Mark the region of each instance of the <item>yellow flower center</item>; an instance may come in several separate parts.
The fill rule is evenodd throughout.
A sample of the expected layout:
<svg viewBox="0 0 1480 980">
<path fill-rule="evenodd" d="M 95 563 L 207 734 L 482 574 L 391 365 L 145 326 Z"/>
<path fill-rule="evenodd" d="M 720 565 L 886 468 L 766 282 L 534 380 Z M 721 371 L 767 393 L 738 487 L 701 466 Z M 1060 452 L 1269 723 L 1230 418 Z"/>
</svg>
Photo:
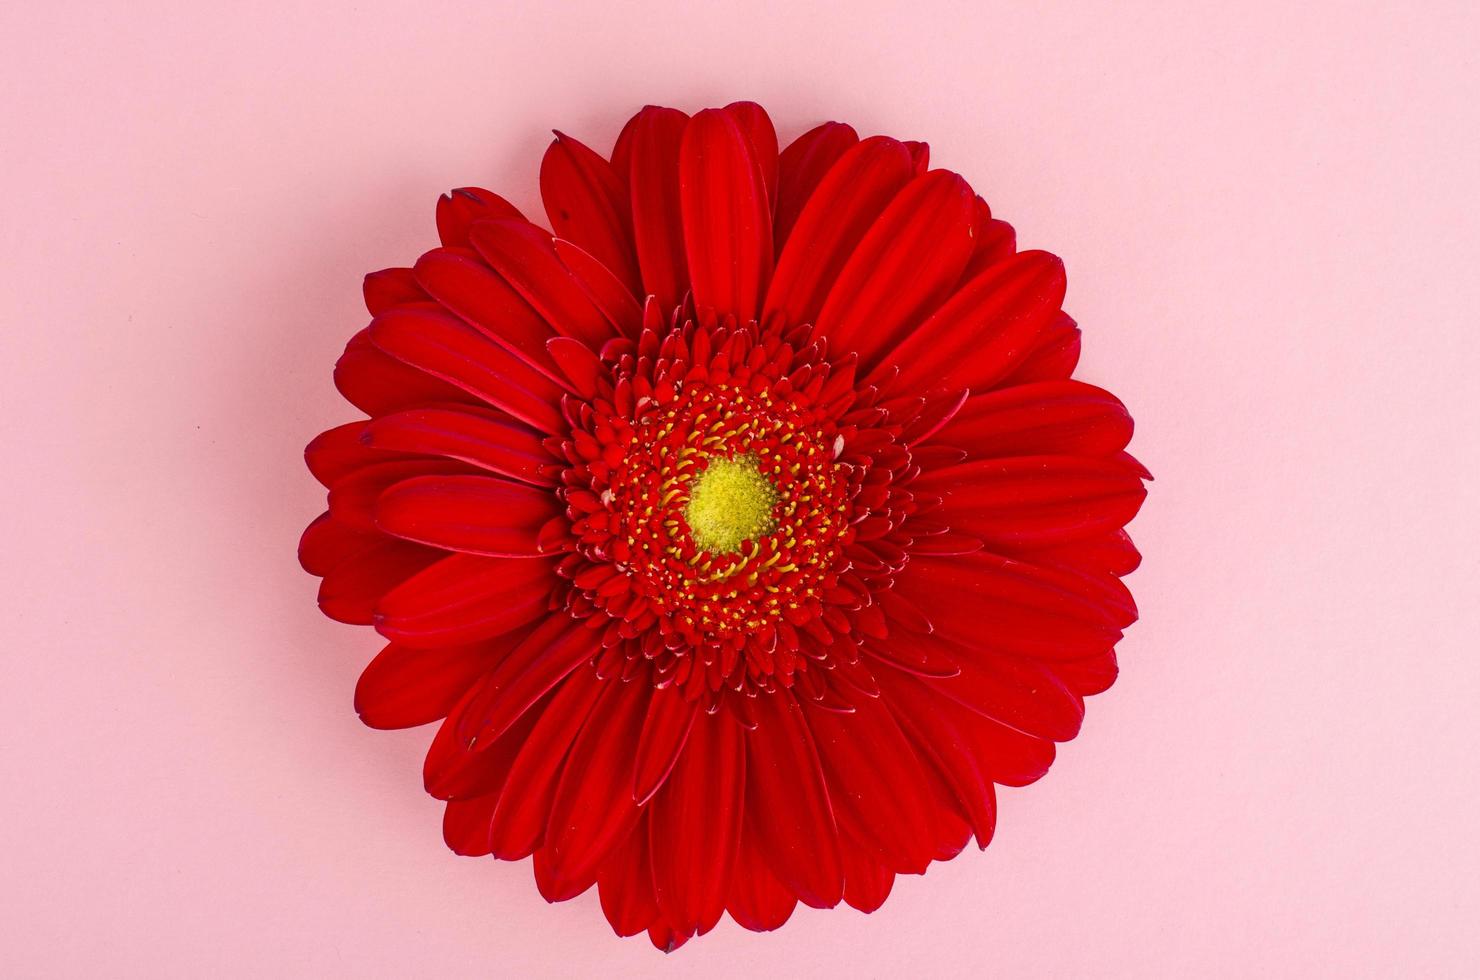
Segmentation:
<svg viewBox="0 0 1480 980">
<path fill-rule="evenodd" d="M 776 523 L 773 512 L 778 498 L 774 486 L 760 471 L 756 457 L 745 455 L 731 459 L 715 458 L 692 483 L 684 516 L 695 544 L 702 550 L 714 553 L 732 553 L 738 551 L 743 542 L 760 538 L 775 529 Z"/>
</svg>

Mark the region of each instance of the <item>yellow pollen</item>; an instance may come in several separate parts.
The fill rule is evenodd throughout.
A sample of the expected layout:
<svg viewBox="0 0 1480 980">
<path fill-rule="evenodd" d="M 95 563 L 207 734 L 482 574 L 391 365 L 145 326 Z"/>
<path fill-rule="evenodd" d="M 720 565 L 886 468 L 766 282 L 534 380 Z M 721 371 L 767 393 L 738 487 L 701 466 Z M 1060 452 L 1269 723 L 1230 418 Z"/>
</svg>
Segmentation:
<svg viewBox="0 0 1480 980">
<path fill-rule="evenodd" d="M 776 523 L 773 512 L 777 497 L 774 485 L 761 473 L 755 456 L 743 455 L 732 459 L 714 458 L 690 486 L 688 502 L 684 514 L 695 544 L 704 551 L 719 553 L 737 552 L 744 541 L 754 541 L 774 530 Z"/>
</svg>

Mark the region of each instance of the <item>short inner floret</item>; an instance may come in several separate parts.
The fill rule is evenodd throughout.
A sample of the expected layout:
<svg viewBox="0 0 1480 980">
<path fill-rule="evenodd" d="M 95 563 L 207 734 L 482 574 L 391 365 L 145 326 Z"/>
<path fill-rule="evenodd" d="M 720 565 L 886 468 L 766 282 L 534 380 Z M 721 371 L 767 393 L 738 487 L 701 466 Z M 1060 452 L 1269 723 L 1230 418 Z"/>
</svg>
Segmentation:
<svg viewBox="0 0 1480 980">
<path fill-rule="evenodd" d="M 760 472 L 757 457 L 747 454 L 733 458 L 714 458 L 692 483 L 684 516 L 695 544 L 702 550 L 718 554 L 736 553 L 745 541 L 753 541 L 773 531 L 777 525 L 774 513 L 777 500 L 775 486 Z"/>
</svg>

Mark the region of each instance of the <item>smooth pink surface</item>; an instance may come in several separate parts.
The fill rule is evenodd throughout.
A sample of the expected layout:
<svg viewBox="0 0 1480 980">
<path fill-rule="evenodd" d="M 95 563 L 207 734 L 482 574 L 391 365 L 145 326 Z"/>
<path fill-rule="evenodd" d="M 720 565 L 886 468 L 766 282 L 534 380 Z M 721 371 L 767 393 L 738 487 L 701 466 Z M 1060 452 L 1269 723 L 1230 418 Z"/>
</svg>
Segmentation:
<svg viewBox="0 0 1480 980">
<path fill-rule="evenodd" d="M 1476 976 L 1479 602 L 1476 312 L 1480 307 L 1475 5 L 1471 4 L 840 4 L 504 3 L 113 3 L 8 3 L 0 14 L 0 305 L 4 640 L 0 644 L 0 974 L 12 976 Z M 932 144 L 936 164 L 962 171 L 1031 246 L 1062 254 L 1086 346 L 1080 374 L 1121 394 L 1139 421 L 1133 448 L 1159 477 L 1133 531 L 1147 562 L 1130 580 L 1144 615 L 1122 647 L 1123 676 L 1041 784 L 1005 793 L 995 845 L 901 882 L 879 913 L 801 911 L 774 936 L 723 926 L 671 957 L 611 936 L 592 894 L 554 908 L 537 898 L 528 866 L 456 858 L 440 843 L 440 806 L 419 792 L 420 759 L 431 730 L 378 734 L 360 727 L 349 705 L 355 674 L 378 646 L 370 632 L 325 621 L 293 556 L 297 534 L 322 501 L 299 459 L 308 437 L 352 413 L 331 388 L 330 365 L 361 320 L 361 273 L 407 261 L 433 243 L 432 203 L 443 188 L 483 183 L 534 209 L 538 160 L 553 125 L 605 149 L 628 114 L 648 100 L 695 108 L 741 98 L 763 101 L 787 138 L 828 117 Z"/>
</svg>

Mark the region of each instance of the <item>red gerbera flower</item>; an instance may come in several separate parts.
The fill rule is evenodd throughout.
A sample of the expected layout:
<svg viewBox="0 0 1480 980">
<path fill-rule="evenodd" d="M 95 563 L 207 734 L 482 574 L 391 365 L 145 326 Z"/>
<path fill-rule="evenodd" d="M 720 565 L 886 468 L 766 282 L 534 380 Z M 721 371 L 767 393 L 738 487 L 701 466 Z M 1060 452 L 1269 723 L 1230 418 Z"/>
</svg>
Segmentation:
<svg viewBox="0 0 1480 980">
<path fill-rule="evenodd" d="M 1071 379 L 1080 333 L 1062 309 L 1064 270 L 1052 254 L 1015 251 L 1014 234 L 958 174 L 927 168 L 927 147 L 824 123 L 779 152 L 769 117 L 750 102 L 697 113 L 647 107 L 625 127 L 609 160 L 558 133 L 540 169 L 551 234 L 488 190 L 464 188 L 438 201 L 439 246 L 414 264 L 366 277 L 370 325 L 350 341 L 334 375 L 341 393 L 369 417 L 325 432 L 307 450 L 308 467 L 328 489 L 328 511 L 307 529 L 299 551 L 330 617 L 374 626 L 390 642 L 362 674 L 355 703 L 367 725 L 394 729 L 443 719 L 425 763 L 426 790 L 446 802 L 445 839 L 460 854 L 532 859 L 540 893 L 557 902 L 596 886 L 612 928 L 671 950 L 728 914 L 749 930 L 778 928 L 797 903 L 877 909 L 898 873 L 919 873 L 994 831 L 995 786 L 1033 782 L 1080 727 L 1084 701 L 1116 678 L 1114 646 L 1137 612 L 1120 580 L 1140 559 L 1122 527 L 1138 511 L 1148 474 L 1125 452 L 1132 420 L 1113 395 Z"/>
</svg>

